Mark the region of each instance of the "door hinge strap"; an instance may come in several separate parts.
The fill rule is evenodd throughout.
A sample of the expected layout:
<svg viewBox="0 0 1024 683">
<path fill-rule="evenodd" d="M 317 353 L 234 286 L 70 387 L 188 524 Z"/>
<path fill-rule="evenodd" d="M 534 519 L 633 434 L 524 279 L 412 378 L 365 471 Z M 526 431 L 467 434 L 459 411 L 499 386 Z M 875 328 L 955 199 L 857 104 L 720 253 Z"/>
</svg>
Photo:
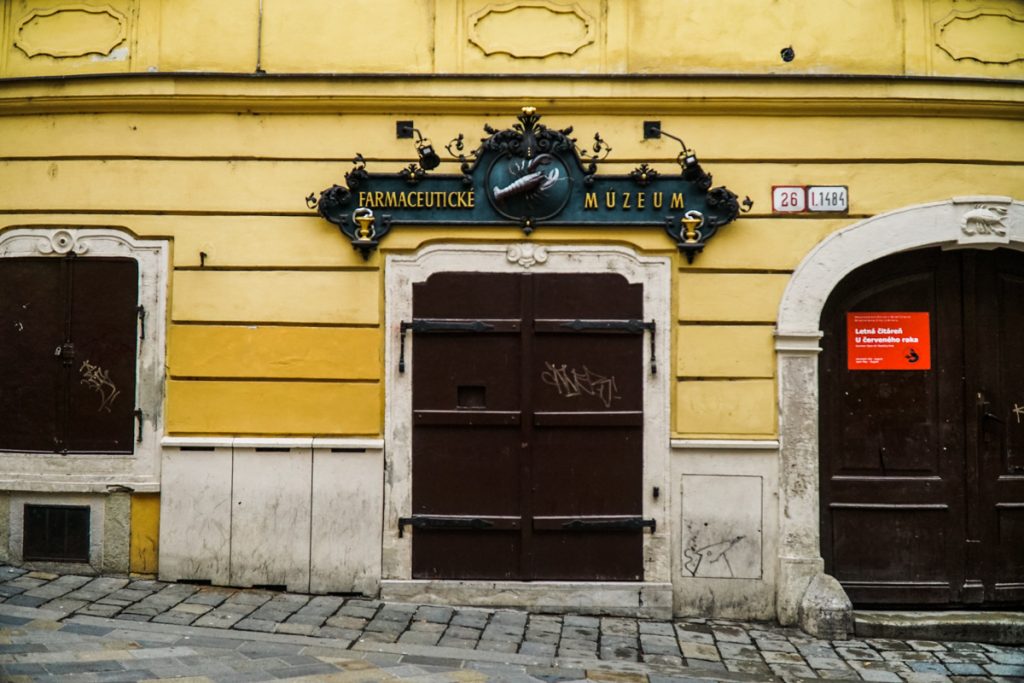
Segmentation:
<svg viewBox="0 0 1024 683">
<path fill-rule="evenodd" d="M 656 325 L 654 320 L 647 322 L 635 319 L 621 320 L 585 320 L 578 319 L 561 323 L 561 327 L 575 331 L 603 330 L 614 331 L 620 331 L 632 333 L 642 333 L 645 329 L 650 332 L 650 359 L 651 374 L 657 374 L 656 347 Z"/>
<path fill-rule="evenodd" d="M 143 341 L 145 337 L 145 331 L 146 311 L 144 305 L 139 305 L 137 308 L 137 312 L 139 323 L 139 340 Z"/>
<path fill-rule="evenodd" d="M 141 409 L 136 409 L 133 414 L 136 420 L 137 429 L 136 442 L 137 443 L 141 444 L 143 440 L 143 413 Z"/>
<path fill-rule="evenodd" d="M 415 319 L 411 321 L 401 321 L 400 326 L 400 344 L 399 373 L 405 373 L 405 340 L 407 331 L 418 332 L 440 332 L 444 331 L 455 332 L 483 332 L 495 329 L 493 325 L 479 320 L 471 321 L 456 321 L 421 319 Z"/>
<path fill-rule="evenodd" d="M 640 530 L 646 528 L 650 529 L 653 534 L 656 530 L 656 519 L 645 519 L 637 517 L 638 518 L 618 519 L 575 519 L 565 522 L 561 525 L 563 529 L 570 530 Z"/>
</svg>

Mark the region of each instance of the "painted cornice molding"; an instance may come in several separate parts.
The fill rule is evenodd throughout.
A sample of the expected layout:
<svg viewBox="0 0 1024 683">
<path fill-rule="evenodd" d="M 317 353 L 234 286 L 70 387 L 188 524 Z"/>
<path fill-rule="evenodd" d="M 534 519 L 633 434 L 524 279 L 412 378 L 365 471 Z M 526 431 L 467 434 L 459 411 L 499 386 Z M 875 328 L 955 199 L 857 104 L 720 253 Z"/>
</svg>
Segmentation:
<svg viewBox="0 0 1024 683">
<path fill-rule="evenodd" d="M 647 75 L 587 77 L 568 75 L 484 76 L 456 75 L 425 76 L 381 74 L 330 76 L 298 75 L 263 77 L 238 74 L 114 74 L 90 76 L 0 79 L 0 115 L 90 112 L 140 112 L 165 113 L 219 112 L 286 113 L 386 113 L 403 110 L 432 114 L 482 115 L 521 104 L 525 99 L 545 101 L 545 113 L 573 112 L 630 115 L 669 114 L 795 116 L 829 115 L 1024 118 L 1024 90 L 1020 82 L 972 79 L 926 79 L 879 77 L 652 76 Z"/>
</svg>

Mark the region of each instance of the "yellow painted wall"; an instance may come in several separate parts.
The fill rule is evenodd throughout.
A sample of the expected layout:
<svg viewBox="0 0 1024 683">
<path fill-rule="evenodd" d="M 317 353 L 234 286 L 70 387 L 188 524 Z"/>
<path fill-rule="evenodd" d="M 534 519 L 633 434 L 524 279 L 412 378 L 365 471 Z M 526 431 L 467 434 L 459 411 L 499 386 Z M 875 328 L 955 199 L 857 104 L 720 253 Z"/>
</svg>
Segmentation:
<svg viewBox="0 0 1024 683">
<path fill-rule="evenodd" d="M 694 73 L 947 75 L 1021 79 L 1024 69 L 1018 48 L 1024 41 L 1024 14 L 1018 0 L 988 0 L 982 4 L 957 0 L 860 0 L 853 2 L 719 0 L 704 3 L 663 0 L 552 0 L 496 3 L 489 0 L 349 0 L 343 3 L 318 0 L 173 0 L 31 0 L 13 0 L 2 5 L 4 49 L 0 54 L 0 76 L 30 76 L 63 73 L 157 72 L 308 73 L 522 73 L 635 74 Z M 780 51 L 791 46 L 795 58 L 784 62 Z"/>
<path fill-rule="evenodd" d="M 753 210 L 722 230 L 690 266 L 661 230 L 539 228 L 530 239 L 540 242 L 612 243 L 673 257 L 673 436 L 771 438 L 777 421 L 772 326 L 791 270 L 829 233 L 881 212 L 958 195 L 1024 195 L 1024 88 L 1024 60 L 998 61 L 1024 41 L 1024 11 L 1013 0 L 990 0 L 980 13 L 973 4 L 943 0 L 864 0 L 858 3 L 631 0 L 595 0 L 492 3 L 487 0 L 361 0 L 346 3 L 282 0 L 251 1 L 147 0 L 15 0 L 0 7 L 0 226 L 119 226 L 139 236 L 172 240 L 166 419 L 168 433 L 202 435 L 382 435 L 385 321 L 383 254 L 407 253 L 438 241 L 522 241 L 517 228 L 397 228 L 367 261 L 328 223 L 306 208 L 305 196 L 342 181 L 354 154 L 363 152 L 372 171 L 398 170 L 413 160 L 413 144 L 395 137 L 395 121 L 408 118 L 440 147 L 461 131 L 472 146 L 486 124 L 507 128 L 523 104 L 535 104 L 551 127 L 573 126 L 581 142 L 600 132 L 614 150 L 601 172 L 627 172 L 645 160 L 673 174 L 677 142 L 642 139 L 642 122 L 653 118 L 696 150 L 714 180 L 755 201 Z M 850 188 L 849 216 L 772 215 L 771 185 L 844 184 Z M 49 79 L 58 74 L 115 74 L 101 79 Z M 783 63 L 779 50 L 790 45 L 797 57 Z M 961 80 L 890 77 L 961 76 Z"/>
<path fill-rule="evenodd" d="M 131 501 L 130 561 L 129 565 L 131 573 L 150 574 L 155 574 L 158 568 L 159 512 L 160 514 L 159 494 L 151 493 L 132 493 Z"/>
</svg>

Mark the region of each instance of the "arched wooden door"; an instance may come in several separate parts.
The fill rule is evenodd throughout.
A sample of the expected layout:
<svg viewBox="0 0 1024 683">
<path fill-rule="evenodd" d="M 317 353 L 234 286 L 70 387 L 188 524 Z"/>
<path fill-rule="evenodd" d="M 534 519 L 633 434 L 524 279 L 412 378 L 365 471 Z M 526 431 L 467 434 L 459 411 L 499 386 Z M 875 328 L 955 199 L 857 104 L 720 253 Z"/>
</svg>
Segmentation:
<svg viewBox="0 0 1024 683">
<path fill-rule="evenodd" d="M 894 255 L 865 266 L 844 279 L 828 299 L 821 322 L 824 333 L 820 370 L 821 545 L 827 571 L 842 583 L 855 605 L 948 605 L 990 603 L 1024 603 L 1024 254 L 1004 249 L 991 251 L 930 249 Z"/>
</svg>

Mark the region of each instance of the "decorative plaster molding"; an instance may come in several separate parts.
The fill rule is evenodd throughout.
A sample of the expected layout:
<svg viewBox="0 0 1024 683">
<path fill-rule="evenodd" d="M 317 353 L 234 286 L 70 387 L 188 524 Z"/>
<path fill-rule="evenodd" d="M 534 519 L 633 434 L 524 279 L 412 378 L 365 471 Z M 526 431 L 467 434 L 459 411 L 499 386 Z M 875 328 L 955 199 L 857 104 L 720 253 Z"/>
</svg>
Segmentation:
<svg viewBox="0 0 1024 683">
<path fill-rule="evenodd" d="M 70 3 L 47 9 L 34 9 L 22 18 L 15 30 L 14 45 L 30 58 L 42 55 L 58 58 L 81 57 L 89 54 L 108 55 L 127 38 L 127 17 L 110 6 L 97 6 L 78 3 Z M 76 19 L 80 25 L 77 32 L 68 30 L 66 22 L 58 29 L 47 27 L 47 24 L 61 24 L 61 16 L 74 22 L 73 13 L 81 14 Z M 70 41 L 76 38 L 84 42 L 76 45 Z"/>
<path fill-rule="evenodd" d="M 111 78 L 102 75 L 9 79 L 0 93 L 0 115 L 81 113 L 84 107 L 96 112 L 165 113 L 235 113 L 256 110 L 268 113 L 309 114 L 335 113 L 380 115 L 399 110 L 447 116 L 491 117 L 497 107 L 521 107 L 524 90 L 533 94 L 532 99 L 544 102 L 547 115 L 646 116 L 656 109 L 663 116 L 690 116 L 698 104 L 703 116 L 795 117 L 838 116 L 944 117 L 1017 120 L 1024 118 L 1024 101 L 1019 84 L 1010 80 L 893 78 L 868 76 L 843 77 L 842 88 L 837 90 L 832 76 L 804 75 L 799 79 L 774 75 L 744 78 L 679 74 L 642 78 L 620 75 L 571 74 L 523 74 L 494 79 L 486 75 L 352 74 L 327 80 L 304 79 L 299 75 L 282 74 L 270 79 L 255 79 L 242 74 L 133 73 Z M 579 88 L 583 80 L 594 87 Z"/>
<path fill-rule="evenodd" d="M 954 60 L 972 60 L 988 64 L 1009 64 L 1024 59 L 1024 15 L 1017 14 L 1007 9 L 978 8 L 971 10 L 955 10 L 935 24 L 936 37 L 935 45 L 948 54 Z"/>
<path fill-rule="evenodd" d="M 548 259 L 548 253 L 545 247 L 528 243 L 509 245 L 506 255 L 507 260 L 511 263 L 516 263 L 526 269 L 538 264 L 544 265 Z"/>
<path fill-rule="evenodd" d="M 49 236 L 39 239 L 37 247 L 41 254 L 57 254 L 61 255 L 73 252 L 78 255 L 86 253 L 89 249 L 88 245 L 85 240 L 79 240 L 78 236 L 66 230 L 58 230 Z"/>
<path fill-rule="evenodd" d="M 596 30 L 594 19 L 577 4 L 563 5 L 546 0 L 520 0 L 504 5 L 488 5 L 468 18 L 469 41 L 480 49 L 486 55 L 507 54 L 515 58 L 544 58 L 558 54 L 573 55 L 584 47 L 595 42 Z M 538 21 L 546 23 L 557 22 L 560 30 L 550 32 L 560 36 L 560 42 L 547 42 L 538 40 L 535 28 Z M 545 18 L 539 20 L 537 14 L 548 14 Z"/>
</svg>

